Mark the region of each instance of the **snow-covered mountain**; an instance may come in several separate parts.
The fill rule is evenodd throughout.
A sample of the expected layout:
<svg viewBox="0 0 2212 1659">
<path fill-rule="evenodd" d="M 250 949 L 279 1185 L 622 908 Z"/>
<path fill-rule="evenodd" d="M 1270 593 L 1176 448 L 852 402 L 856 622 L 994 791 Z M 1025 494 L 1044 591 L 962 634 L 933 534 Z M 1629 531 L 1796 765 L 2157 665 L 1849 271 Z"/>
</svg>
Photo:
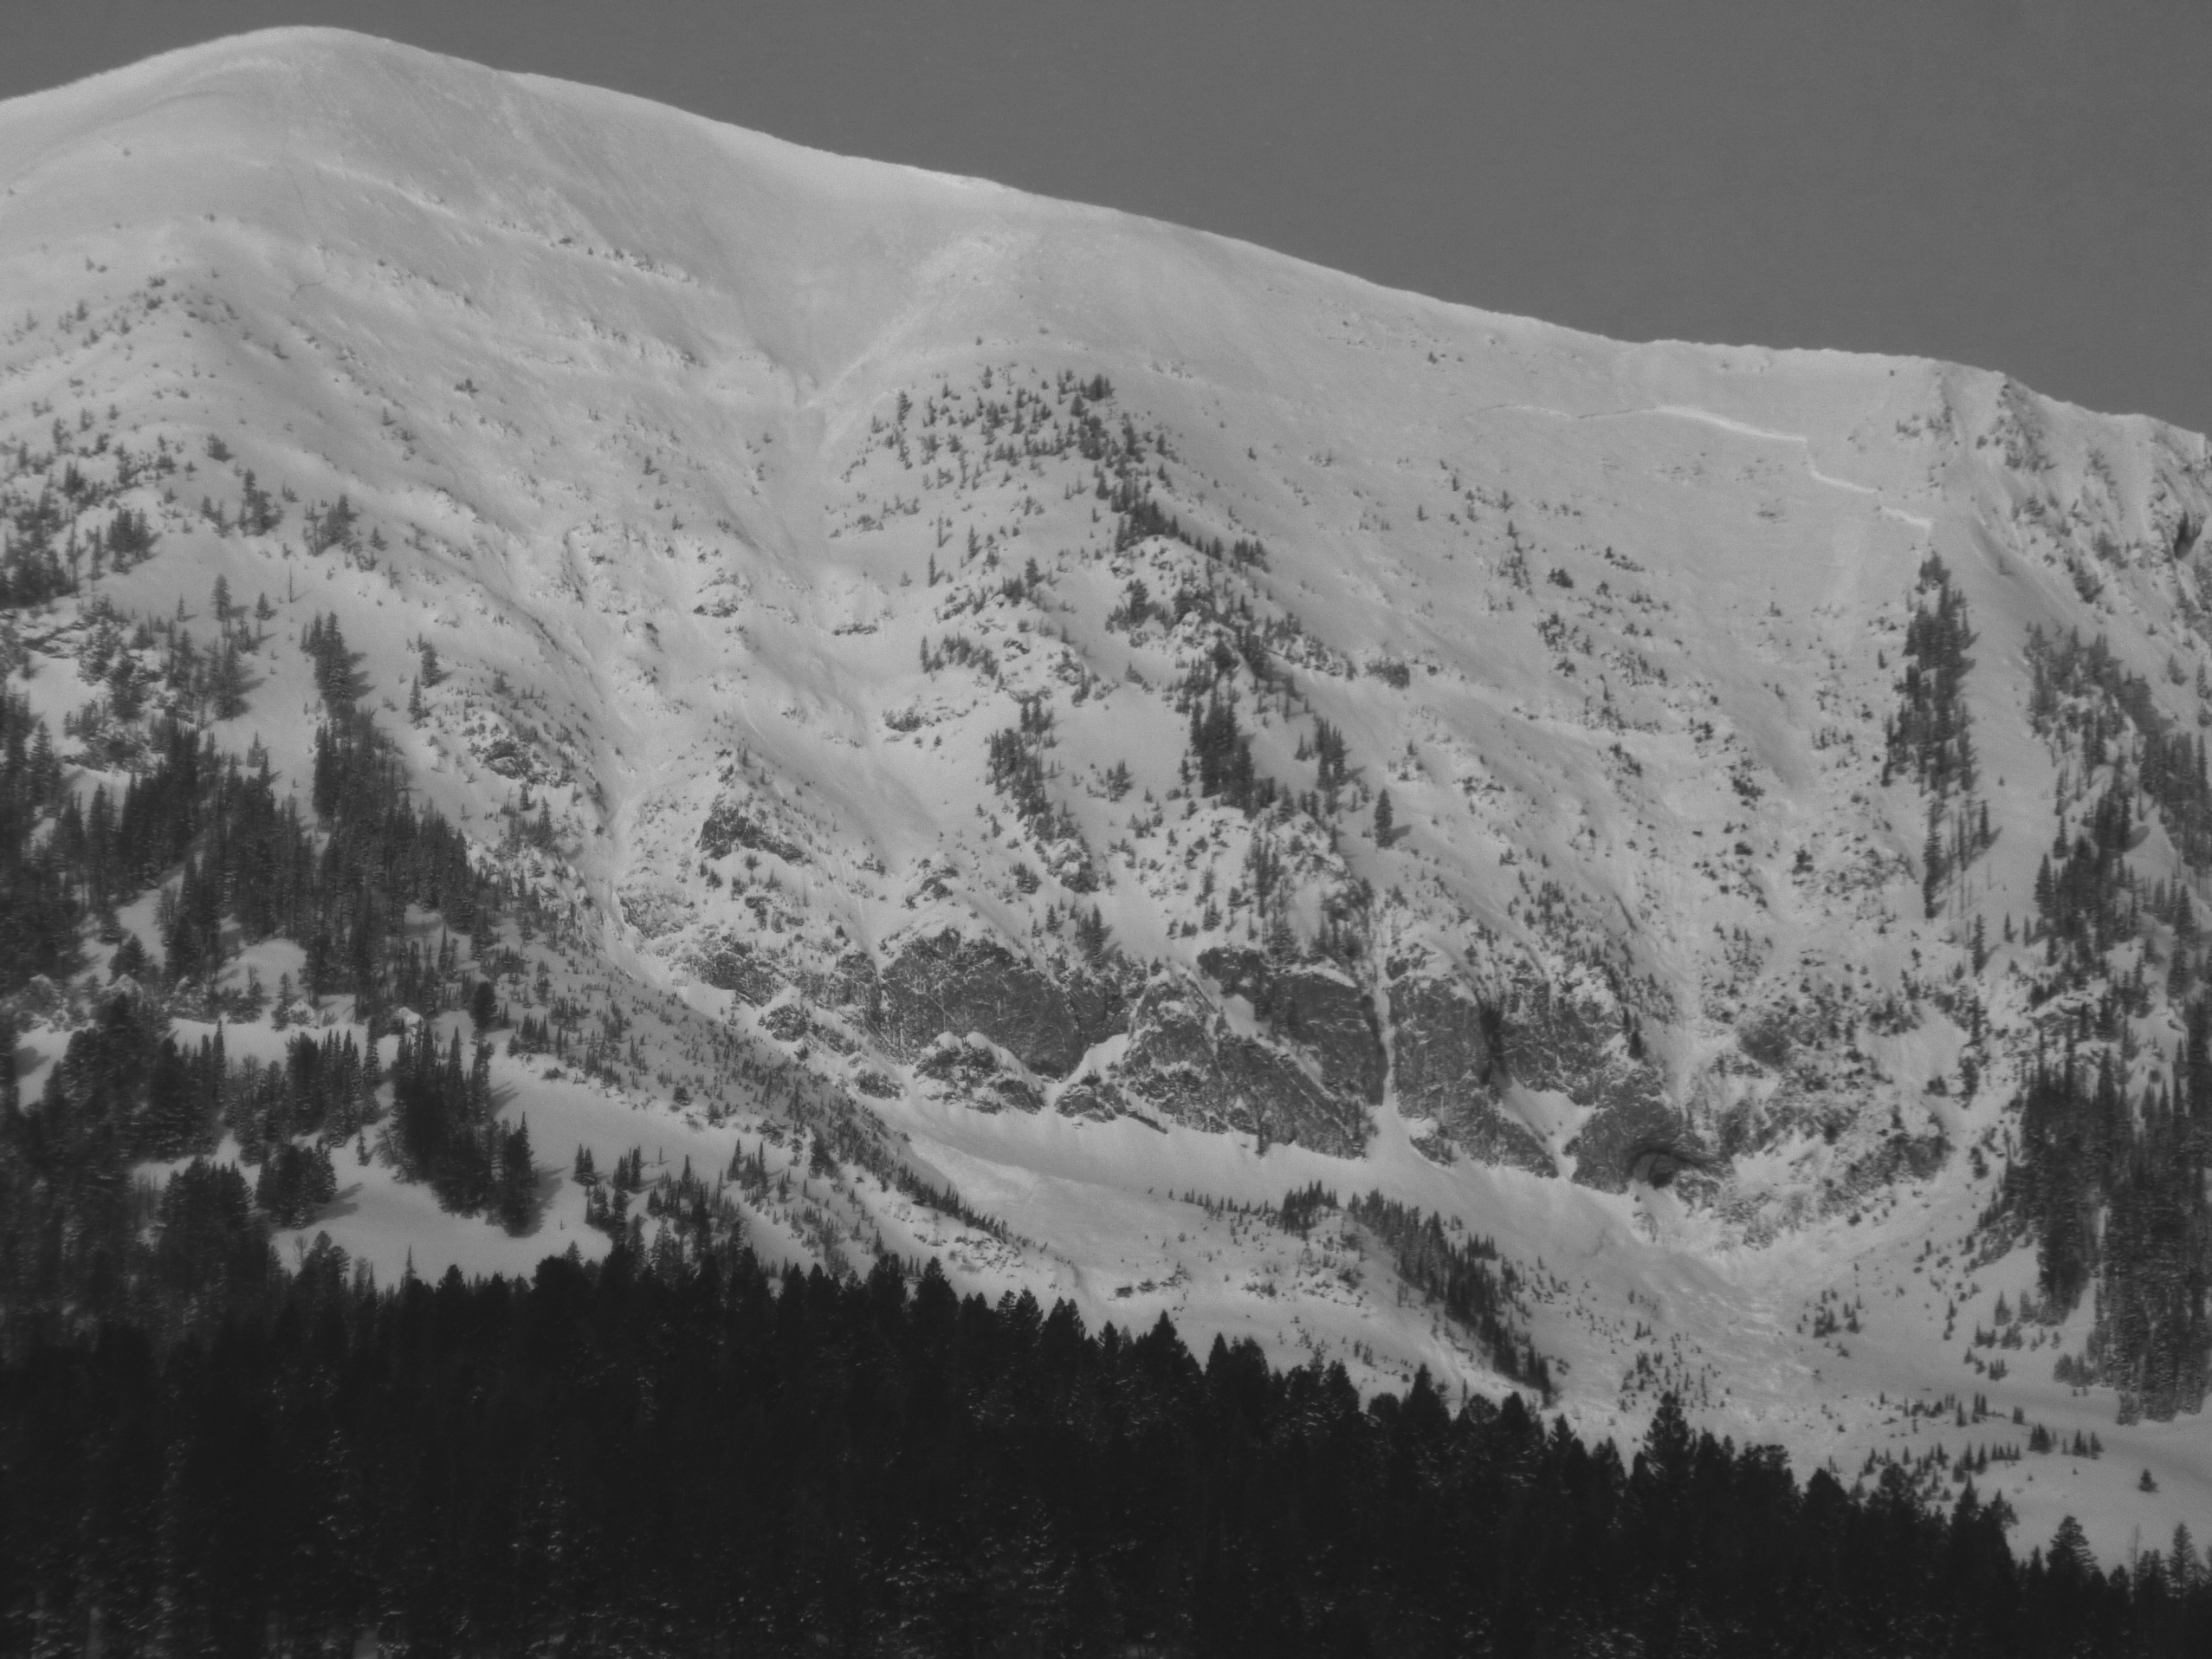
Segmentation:
<svg viewBox="0 0 2212 1659">
<path fill-rule="evenodd" d="M 2049 401 L 1996 373 L 1926 360 L 1609 340 L 1394 292 L 1225 239 L 965 180 L 813 152 L 605 91 L 492 71 L 349 35 L 287 29 L 197 48 L 0 107 L 0 450 L 14 539 L 87 563 L 79 593 L 4 613 L 10 682 L 52 726 L 86 793 L 131 759 L 105 669 L 133 619 L 203 616 L 213 580 L 271 609 L 244 712 L 210 729 L 306 789 L 318 723 L 308 623 L 334 616 L 419 795 L 578 926 L 502 938 L 509 1011 L 594 1041 L 590 1060 L 501 1050 L 495 1079 L 546 1155 L 754 1166 L 747 1224 L 767 1254 L 941 1255 L 964 1286 L 1071 1297 L 1087 1319 L 1243 1333 L 1392 1386 L 1416 1365 L 1491 1390 L 1532 1366 L 1437 1303 L 1400 1228 L 1321 1203 L 1284 1225 L 1286 1193 L 1380 1194 L 1510 1264 L 1505 1317 L 1584 1429 L 1630 1426 L 1669 1387 L 1702 1419 L 1855 1474 L 1885 1455 L 1944 1480 L 1979 1448 L 2035 1539 L 2071 1508 L 2106 1550 L 2212 1517 L 2212 1447 L 2203 1432 L 2204 1065 L 2184 1044 L 2206 886 L 2206 440 Z M 528 1236 L 444 1214 L 364 1137 L 339 1150 L 340 1201 L 308 1225 L 385 1269 L 524 1267 L 549 1248 L 605 1247 L 569 1183 Z M 28 1001 L 26 1101 L 71 1018 L 61 991 Z M 122 513 L 144 514 L 152 556 L 116 571 L 89 553 Z M 230 976 L 301 975 L 301 946 L 272 938 L 238 954 Z M 267 1015 L 226 1029 L 233 1054 L 283 1048 Z M 158 893 L 120 917 L 159 960 Z M 2041 1427 L 2062 1450 L 2006 1461 Z"/>
</svg>

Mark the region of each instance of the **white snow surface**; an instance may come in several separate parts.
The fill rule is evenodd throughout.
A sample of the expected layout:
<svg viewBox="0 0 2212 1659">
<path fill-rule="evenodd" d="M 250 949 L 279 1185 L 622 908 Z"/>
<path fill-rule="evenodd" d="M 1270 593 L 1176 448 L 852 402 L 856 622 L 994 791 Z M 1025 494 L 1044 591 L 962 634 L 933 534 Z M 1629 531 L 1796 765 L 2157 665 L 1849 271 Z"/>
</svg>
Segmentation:
<svg viewBox="0 0 2212 1659">
<path fill-rule="evenodd" d="M 1493 1392 L 1502 1379 L 1341 1228 L 1302 1240 L 1238 1210 L 1316 1179 L 1347 1196 L 1374 1187 L 1491 1236 L 1531 1284 L 1526 1322 L 1577 1429 L 1633 1439 L 1664 1385 L 1704 1425 L 1856 1474 L 1869 1453 L 2020 1442 L 2009 1416 L 2102 1436 L 2101 1461 L 2029 1456 L 1978 1479 L 2019 1507 L 2024 1546 L 2074 1512 L 2106 1558 L 2212 1518 L 2212 1439 L 2202 1417 L 2118 1426 L 2110 1394 L 2054 1383 L 2043 1333 L 1993 1382 L 1963 1337 L 2034 1282 L 2032 1249 L 1969 1267 L 1967 1239 L 1995 1190 L 2025 1028 L 2010 946 L 1975 982 L 1998 1040 L 1977 1093 L 1958 1092 L 1959 1028 L 1933 1005 L 1906 1031 L 1859 1030 L 1853 1075 L 1706 1189 L 1612 1191 L 1446 1156 L 1387 1097 L 1360 1159 L 1172 1124 L 974 1110 L 840 1028 L 838 1043 L 778 1043 L 755 1009 L 698 981 L 695 953 L 716 933 L 818 968 L 943 924 L 1045 953 L 1070 906 L 1095 904 L 1130 957 L 1184 967 L 1245 923 L 1201 921 L 1200 880 L 1239 883 L 1252 826 L 1175 792 L 1185 729 L 1167 693 L 1213 642 L 1201 625 L 1107 627 L 1128 582 L 1226 581 L 1278 635 L 1299 692 L 1346 733 L 1363 788 L 1389 787 L 1402 833 L 1378 847 L 1362 813 L 1293 860 L 1301 917 L 1365 880 L 1377 959 L 1421 944 L 1483 984 L 1613 969 L 1691 1123 L 1783 1086 L 1730 1061 L 1747 1019 L 1816 988 L 1848 1010 L 1965 972 L 1967 928 L 2026 917 L 2057 769 L 2025 720 L 2028 627 L 2104 632 L 2179 721 L 2196 720 L 2196 561 L 2173 557 L 2174 526 L 2212 501 L 2202 437 L 2047 401 L 1995 373 L 1923 360 L 1611 340 L 1392 291 L 1223 238 L 960 178 L 816 152 L 605 91 L 484 68 L 336 31 L 286 29 L 195 47 L 0 108 L 0 445 L 113 405 L 133 450 L 178 444 L 197 470 L 143 496 L 163 538 L 152 561 L 100 586 L 126 612 L 201 611 L 214 576 L 277 605 L 250 712 L 217 734 L 303 780 L 314 723 L 299 629 L 334 612 L 425 797 L 493 848 L 526 778 L 559 830 L 540 876 L 589 907 L 598 944 L 562 981 L 639 1007 L 645 1058 L 620 1089 L 502 1056 L 497 1078 L 554 1174 L 576 1144 L 719 1170 L 738 1148 L 805 1170 L 779 1098 L 703 1066 L 708 1027 L 839 1083 L 873 1066 L 896 1085 L 874 1111 L 911 1163 L 1011 1229 L 1000 1242 L 847 1174 L 801 1189 L 850 1245 L 941 1255 L 965 1287 L 1073 1297 L 1086 1319 L 1256 1336 L 1278 1361 L 1341 1358 L 1364 1387 L 1400 1387 L 1416 1365 Z M 1920 914 L 1921 796 L 1879 774 L 1915 572 L 1932 552 L 1951 567 L 1979 631 L 1970 695 L 1987 793 L 2008 833 L 1936 922 Z M 1111 379 L 1106 418 L 1163 435 L 1155 497 L 1200 535 L 1264 540 L 1269 561 L 1233 574 L 1163 538 L 1118 553 L 1090 464 L 959 424 L 989 402 L 1050 436 L 1060 376 Z M 388 1273 L 522 1269 L 547 1248 L 601 1247 L 566 1182 L 531 1239 L 455 1216 L 345 1150 L 331 1236 Z M 1051 781 L 1104 881 L 1075 895 L 986 780 L 985 742 L 1038 692 L 1056 713 Z M 65 653 L 68 605 L 25 622 L 29 691 L 54 722 L 87 695 Z M 740 800 L 796 853 L 702 861 L 700 826 L 717 800 Z M 235 500 L 243 469 L 298 498 L 273 535 L 218 534 L 193 503 Z M 301 509 L 344 493 L 385 545 L 355 560 L 302 552 Z M 1932 1176 L 1871 1183 L 1849 1173 L 1892 1134 L 1942 1128 L 1953 1151 Z M 1307 788 L 1303 710 L 1255 723 L 1258 769 Z M 1899 1406 L 1981 1392 L 2000 1416 L 1965 1429 Z M 421 641 L 447 668 L 419 726 L 403 713 Z M 764 1253 L 819 1253 L 792 1209 L 757 1220 Z M 1860 1332 L 1814 1338 L 1809 1315 L 1827 1293 L 1863 1303 Z M 956 633 L 993 652 L 996 676 L 918 660 Z M 1563 1145 L 1575 1104 L 1524 1092 L 1513 1105 Z M 1026 601 L 999 593 L 1033 559 L 1043 581 Z"/>
</svg>

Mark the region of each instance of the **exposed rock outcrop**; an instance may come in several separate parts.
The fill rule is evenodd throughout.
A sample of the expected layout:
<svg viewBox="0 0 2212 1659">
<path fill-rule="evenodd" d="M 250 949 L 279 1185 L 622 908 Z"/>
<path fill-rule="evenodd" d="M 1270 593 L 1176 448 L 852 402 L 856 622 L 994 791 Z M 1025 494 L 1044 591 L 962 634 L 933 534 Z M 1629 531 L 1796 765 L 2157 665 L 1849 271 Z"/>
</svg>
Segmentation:
<svg viewBox="0 0 2212 1659">
<path fill-rule="evenodd" d="M 734 992 L 741 1001 L 756 1007 L 769 1003 L 782 988 L 783 979 L 744 942 L 726 933 L 707 935 L 688 957 L 688 965 L 702 982 L 714 988 Z"/>
<path fill-rule="evenodd" d="M 1185 975 L 1163 971 L 1146 987 L 1130 1016 L 1128 1047 L 1110 1081 L 1123 1110 L 1168 1118 L 1195 1127 L 1254 1134 L 1265 1142 L 1292 1143 L 1343 1156 L 1356 1155 L 1373 1132 L 1368 1099 L 1361 1093 L 1329 1088 L 1318 1063 L 1310 1073 L 1291 1053 L 1233 1029 L 1200 984 Z M 1094 1085 L 1084 1092 L 1083 1105 L 1094 1110 L 1110 1098 L 1107 1086 Z"/>
<path fill-rule="evenodd" d="M 1578 967 L 1552 982 L 1530 975 L 1516 980 L 1497 1023 L 1499 1060 L 1515 1079 L 1530 1088 L 1562 1093 L 1589 1114 L 1563 1150 L 1575 1160 L 1575 1180 L 1608 1191 L 1623 1189 L 1655 1153 L 1671 1153 L 1675 1169 L 1701 1162 L 1703 1152 L 1687 1120 L 1670 1104 L 1659 1071 L 1643 1055 L 1627 1011 L 1600 974 Z"/>
<path fill-rule="evenodd" d="M 1215 948 L 1201 954 L 1200 969 L 1227 995 L 1243 996 L 1272 1034 L 1309 1053 L 1318 1066 L 1323 1085 L 1333 1094 L 1373 1105 L 1381 1102 L 1388 1065 L 1371 996 L 1334 963 L 1324 960 L 1277 963 L 1258 951 Z"/>
<path fill-rule="evenodd" d="M 917 1077 L 941 1084 L 961 1104 L 986 1111 L 1014 1110 L 1033 1113 L 1043 1106 L 1044 1098 L 1036 1083 L 1005 1058 L 995 1044 L 977 1035 L 956 1037 L 948 1033 L 941 1035 L 919 1056 L 915 1067 Z"/>
<path fill-rule="evenodd" d="M 1502 1105 L 1502 1089 L 1509 1079 L 1501 1053 L 1502 1024 L 1497 1012 L 1486 1009 L 1448 964 L 1426 950 L 1418 949 L 1394 956 L 1385 965 L 1389 989 L 1391 1044 L 1397 1108 L 1407 1118 L 1433 1120 L 1445 1142 L 1483 1162 L 1510 1164 L 1547 1176 L 1556 1172 L 1555 1160 L 1540 1139 Z"/>
<path fill-rule="evenodd" d="M 797 845 L 771 831 L 741 800 L 726 797 L 717 800 L 702 825 L 696 845 L 709 859 L 718 859 L 740 848 L 766 852 L 794 865 L 805 861 L 805 853 Z"/>
<path fill-rule="evenodd" d="M 1127 1011 L 1119 985 L 1085 968 L 1052 975 L 993 940 L 972 938 L 950 927 L 934 934 L 909 939 L 897 949 L 882 972 L 875 992 L 873 1014 L 878 1035 L 890 1053 L 912 1059 L 942 1034 L 960 1037 L 977 1032 L 1006 1049 L 1031 1071 L 1051 1079 L 1068 1076 L 1093 1045 L 1127 1028 Z"/>
</svg>

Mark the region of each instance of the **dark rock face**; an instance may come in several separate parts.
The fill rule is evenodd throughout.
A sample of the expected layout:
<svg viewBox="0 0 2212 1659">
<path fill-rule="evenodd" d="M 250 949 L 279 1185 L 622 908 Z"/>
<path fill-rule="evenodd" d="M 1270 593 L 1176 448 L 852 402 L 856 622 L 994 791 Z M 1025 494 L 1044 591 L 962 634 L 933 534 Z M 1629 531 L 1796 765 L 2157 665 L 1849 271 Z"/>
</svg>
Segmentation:
<svg viewBox="0 0 2212 1659">
<path fill-rule="evenodd" d="M 1660 1073 L 1642 1057 L 1623 1004 L 1600 972 L 1574 968 L 1557 983 L 1525 969 L 1509 981 L 1503 993 L 1478 994 L 1455 967 L 1430 948 L 1413 943 L 1386 962 L 1394 1093 L 1401 1114 L 1436 1121 L 1441 1138 L 1478 1159 L 1551 1176 L 1561 1167 L 1540 1137 L 1502 1105 L 1509 1085 L 1560 1093 L 1589 1111 L 1576 1136 L 1562 1150 L 1574 1160 L 1574 1179 L 1607 1190 L 1621 1190 L 1633 1180 L 1663 1185 L 1711 1162 L 1685 1118 L 1669 1104 Z"/>
<path fill-rule="evenodd" d="M 1700 1162 L 1696 1142 L 1681 1118 L 1664 1099 L 1654 1084 L 1601 1098 L 1598 1108 L 1564 1150 L 1577 1160 L 1574 1177 L 1580 1183 L 1608 1191 L 1622 1191 L 1638 1174 L 1638 1160 L 1665 1147 L 1676 1169 Z"/>
<path fill-rule="evenodd" d="M 1516 985 L 1499 1023 L 1502 1062 L 1517 1079 L 1530 1087 L 1563 1093 L 1592 1112 L 1564 1151 L 1575 1159 L 1575 1180 L 1606 1190 L 1621 1190 L 1643 1170 L 1657 1170 L 1661 1154 L 1672 1170 L 1704 1163 L 1704 1151 L 1685 1118 L 1668 1102 L 1660 1073 L 1631 1048 L 1621 1005 L 1601 982 L 1582 976 L 1558 985 L 1532 979 Z"/>
<path fill-rule="evenodd" d="M 1496 1040 L 1503 1033 L 1496 1014 L 1484 1009 L 1463 982 L 1435 973 L 1438 965 L 1423 955 L 1389 962 L 1392 1049 L 1398 1108 L 1407 1118 L 1433 1118 L 1446 1140 L 1477 1159 L 1549 1176 L 1557 1170 L 1549 1150 L 1529 1128 L 1502 1108 L 1499 1095 L 1507 1076 Z"/>
<path fill-rule="evenodd" d="M 1259 952 L 1216 948 L 1201 954 L 1199 966 L 1226 994 L 1244 996 L 1273 1034 L 1307 1051 L 1318 1064 L 1326 1089 L 1373 1105 L 1381 1102 L 1388 1065 L 1371 997 L 1329 962 L 1273 963 Z"/>
<path fill-rule="evenodd" d="M 1665 1188 L 1687 1170 L 1694 1168 L 1674 1145 L 1654 1144 L 1631 1151 L 1628 1167 L 1628 1179 L 1655 1188 Z"/>
<path fill-rule="evenodd" d="M 806 1008 L 803 1004 L 792 1002 L 780 1005 L 770 1010 L 762 1021 L 764 1027 L 779 1040 L 788 1042 L 800 1042 L 812 1034 L 814 1027 Z"/>
<path fill-rule="evenodd" d="M 962 1104 L 987 1111 L 1010 1109 L 1032 1113 L 1043 1107 L 1043 1097 L 1032 1080 L 1005 1066 L 989 1043 L 944 1034 L 923 1051 L 915 1066 L 916 1075 L 945 1085 Z"/>
<path fill-rule="evenodd" d="M 1102 1122 L 1133 1113 L 1118 1090 L 1106 1079 L 1092 1077 L 1074 1081 L 1061 1092 L 1056 1100 L 1056 1110 L 1064 1116 Z"/>
<path fill-rule="evenodd" d="M 1275 960 L 1258 951 L 1213 949 L 1199 966 L 1223 995 L 1245 1000 L 1260 1030 L 1234 1025 L 1199 978 L 1160 969 L 1130 1003 L 1116 982 L 1092 967 L 1034 964 L 998 942 L 947 928 L 898 944 L 879 973 L 856 952 L 820 979 L 818 1002 L 861 1009 L 888 1053 L 915 1063 L 917 1076 L 980 1108 L 1035 1111 L 1045 1103 L 1034 1079 L 1067 1078 L 1096 1042 L 1126 1031 L 1127 1048 L 1105 1074 L 1083 1078 L 1058 1094 L 1056 1109 L 1070 1118 L 1160 1119 L 1355 1157 L 1367 1144 L 1394 1063 L 1398 1105 L 1407 1117 L 1435 1120 L 1440 1140 L 1481 1160 L 1555 1175 L 1559 1167 L 1544 1142 L 1501 1103 L 1509 1081 L 1562 1094 L 1591 1111 L 1567 1150 L 1581 1183 L 1617 1191 L 1636 1179 L 1658 1184 L 1709 1162 L 1691 1130 L 1667 1101 L 1659 1073 L 1634 1051 L 1620 1004 L 1601 979 L 1579 972 L 1558 986 L 1527 975 L 1487 1005 L 1452 965 L 1418 945 L 1388 963 L 1391 1039 L 1387 1048 L 1372 996 L 1332 962 Z M 969 1034 L 1011 1055 L 1019 1076 Z"/>
<path fill-rule="evenodd" d="M 1130 1016 L 1129 1044 L 1113 1079 L 1123 1109 L 1138 1115 L 1155 1115 L 1202 1129 L 1252 1133 L 1269 1142 L 1297 1144 L 1344 1157 L 1358 1154 L 1373 1131 L 1368 1101 L 1362 1095 L 1334 1092 L 1308 1074 L 1289 1054 L 1232 1030 L 1195 982 L 1165 974 L 1147 985 Z M 1103 1094 L 1096 1089 L 1085 1092 L 1086 1107 Z"/>
<path fill-rule="evenodd" d="M 914 1056 L 943 1033 L 960 1037 L 977 1031 L 1007 1050 L 1034 1073 L 1056 1079 L 1069 1074 L 1092 1045 L 1126 1028 L 1126 1009 L 1118 985 L 1083 970 L 1057 980 L 993 941 L 969 939 L 950 927 L 932 936 L 915 938 L 901 948 L 881 975 L 874 1000 L 878 1034 L 893 1053 Z"/>
<path fill-rule="evenodd" d="M 708 858 L 719 859 L 738 847 L 766 852 L 792 864 L 804 862 L 805 854 L 797 846 L 771 833 L 737 801 L 726 799 L 717 801 L 702 827 L 697 845 Z"/>
<path fill-rule="evenodd" d="M 839 956 L 828 971 L 800 971 L 794 978 L 802 993 L 819 1007 L 856 1010 L 872 1025 L 876 1021 L 879 1000 L 878 977 L 874 965 L 864 951 L 851 950 Z"/>
<path fill-rule="evenodd" d="M 742 942 L 725 936 L 707 939 L 691 958 L 690 967 L 702 982 L 717 988 L 733 991 L 744 1001 L 756 1007 L 769 1002 L 781 988 L 784 981 Z"/>
<path fill-rule="evenodd" d="M 1951 1145 L 1940 1130 L 1918 1136 L 1910 1135 L 1900 1130 L 1892 1133 L 1870 1155 L 1852 1163 L 1838 1185 L 1847 1195 L 1887 1190 L 1905 1182 L 1925 1180 L 1941 1170 L 1948 1160 Z"/>
</svg>

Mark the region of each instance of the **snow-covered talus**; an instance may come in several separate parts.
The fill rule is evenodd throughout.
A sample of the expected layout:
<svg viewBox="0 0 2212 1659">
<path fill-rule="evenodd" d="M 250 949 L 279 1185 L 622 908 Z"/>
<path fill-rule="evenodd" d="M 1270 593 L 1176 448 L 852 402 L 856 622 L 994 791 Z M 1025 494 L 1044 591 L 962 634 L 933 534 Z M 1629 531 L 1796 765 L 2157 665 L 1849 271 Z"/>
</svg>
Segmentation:
<svg viewBox="0 0 2212 1659">
<path fill-rule="evenodd" d="M 0 107 L 0 430 L 21 500 L 49 481 L 88 532 L 124 505 L 152 515 L 157 556 L 96 587 L 126 614 L 199 606 L 215 574 L 275 606 L 281 640 L 328 612 L 359 650 L 426 799 L 498 846 L 509 813 L 547 813 L 553 871 L 603 920 L 592 974 L 661 1002 L 669 1054 L 733 1033 L 909 1139 L 903 1154 L 1012 1230 L 967 1261 L 975 1282 L 1057 1287 L 1094 1319 L 1177 1318 L 1344 1358 L 1369 1379 L 1426 1363 L 1494 1384 L 1474 1350 L 1374 1270 L 1237 1212 L 1308 1183 L 1386 1193 L 1488 1234 L 1526 1273 L 1525 1321 L 1579 1421 L 1620 1421 L 1670 1384 L 1721 1421 L 1853 1468 L 1889 1435 L 1935 1443 L 1895 1403 L 1986 1393 L 2005 1424 L 1958 1430 L 1953 1446 L 2095 1422 L 2115 1455 L 2053 1485 L 2117 1527 L 2212 1509 L 2198 1419 L 2115 1426 L 2110 1394 L 2052 1380 L 2089 1331 L 2087 1302 L 1995 1377 L 1965 1336 L 2036 1284 L 2028 1231 L 1975 1228 L 1999 1189 L 2038 1033 L 2114 1051 L 2151 1086 L 2181 1027 L 2163 986 L 2170 930 L 2152 918 L 2060 997 L 2026 929 L 2063 800 L 2076 827 L 2128 746 L 2088 757 L 2030 716 L 2029 634 L 2103 636 L 2157 717 L 2194 734 L 2207 655 L 2196 538 L 2212 490 L 2202 437 L 2051 403 L 1995 374 L 1924 360 L 1611 341 L 1394 292 L 1226 240 L 964 180 L 816 153 L 598 90 L 493 72 L 340 33 L 280 30 L 180 53 Z M 725 1079 L 708 1117 L 650 1057 L 611 1095 L 501 1062 L 566 1137 L 725 1161 L 783 1108 Z M 1892 742 L 1912 618 L 1949 592 L 1970 619 L 1971 781 L 1929 787 Z M 313 734 L 305 664 L 281 647 L 226 742 L 302 776 Z M 328 1225 L 372 1254 L 512 1253 L 395 1196 Z M 53 719 L 94 694 L 71 674 L 80 600 L 13 620 Z M 2054 1034 L 2053 1008 L 2091 1005 L 2155 951 L 2145 995 L 2101 1026 Z M 2202 883 L 2150 807 L 2135 881 Z M 897 1243 L 890 1200 L 854 1180 L 844 1201 Z M 247 472 L 283 509 L 268 530 L 239 524 Z M 188 465 L 125 484 L 115 453 L 188 457 Z M 2032 1463 L 1989 1471 L 2039 1520 Z M 1924 886 L 1931 802 L 1947 872 Z M 404 710 L 427 644 L 445 671 Z"/>
</svg>

